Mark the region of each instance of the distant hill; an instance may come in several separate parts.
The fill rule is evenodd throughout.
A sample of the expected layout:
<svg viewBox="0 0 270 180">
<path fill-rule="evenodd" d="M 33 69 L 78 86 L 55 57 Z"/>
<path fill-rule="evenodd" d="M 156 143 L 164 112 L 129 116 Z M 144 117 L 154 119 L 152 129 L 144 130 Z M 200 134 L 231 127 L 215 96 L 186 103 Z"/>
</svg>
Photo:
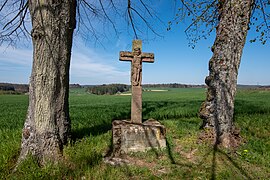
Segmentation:
<svg viewBox="0 0 270 180">
<path fill-rule="evenodd" d="M 27 84 L 22 84 L 4 83 L 0 83 L 0 91 L 5 92 L 7 92 L 11 94 L 21 94 L 28 93 L 29 91 L 29 85 Z M 165 83 L 161 84 L 143 84 L 142 87 L 145 88 L 206 88 L 206 85 L 192 85 L 176 83 Z M 257 89 L 270 90 L 270 85 L 263 86 L 259 85 L 244 85 L 241 84 L 237 85 L 238 90 L 239 89 Z M 94 89 L 95 90 L 97 86 L 103 87 L 102 88 L 103 90 L 105 85 L 106 87 L 109 86 L 105 84 L 101 85 L 87 85 L 74 84 L 70 84 L 69 87 L 72 88 L 86 88 L 91 91 L 90 89 Z M 115 90 L 117 91 L 122 91 L 122 89 L 125 89 L 125 91 L 129 89 L 130 85 L 123 85 L 122 83 L 120 90 L 118 89 Z M 116 89 L 114 88 L 116 87 L 109 87 L 114 90 Z M 111 92 L 113 90 L 110 90 L 110 94 Z"/>
<path fill-rule="evenodd" d="M 121 84 L 107 84 L 109 85 L 102 84 L 104 85 L 88 86 L 87 88 L 87 92 L 92 93 L 90 94 L 102 95 L 106 94 L 108 95 L 112 95 L 118 93 L 120 93 L 128 91 L 130 87 L 129 85 Z"/>
<path fill-rule="evenodd" d="M 186 84 L 172 83 L 169 83 L 165 84 L 143 84 L 142 87 L 145 88 L 204 88 L 207 86 L 203 85 L 190 85 Z"/>
<path fill-rule="evenodd" d="M 24 94 L 29 92 L 29 84 L 21 84 L 5 83 L 0 83 L 0 91 L 3 91 L 9 94 Z M 70 84 L 69 88 L 81 88 L 83 87 L 78 84 Z"/>
<path fill-rule="evenodd" d="M 237 88 L 246 89 L 252 89 L 265 88 L 270 88 L 270 86 L 266 86 L 256 85 L 245 85 L 239 84 L 238 83 Z"/>
<path fill-rule="evenodd" d="M 20 84 L 4 83 L 0 83 L 0 90 L 3 91 L 8 91 L 12 93 L 12 92 L 17 93 L 28 93 L 29 91 L 29 85 L 27 84 Z"/>
<path fill-rule="evenodd" d="M 79 84 L 71 84 L 70 83 L 69 88 L 81 88 L 83 87 Z"/>
</svg>

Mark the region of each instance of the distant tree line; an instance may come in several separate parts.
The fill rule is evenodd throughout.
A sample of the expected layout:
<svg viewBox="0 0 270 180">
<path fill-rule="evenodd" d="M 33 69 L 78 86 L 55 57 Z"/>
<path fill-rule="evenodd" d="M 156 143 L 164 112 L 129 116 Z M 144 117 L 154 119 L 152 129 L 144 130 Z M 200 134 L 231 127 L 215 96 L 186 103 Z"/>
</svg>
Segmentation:
<svg viewBox="0 0 270 180">
<path fill-rule="evenodd" d="M 203 85 L 189 85 L 185 84 L 173 83 L 168 83 L 166 84 L 146 84 L 142 85 L 144 89 L 145 88 L 203 88 L 207 86 Z"/>
<path fill-rule="evenodd" d="M 102 84 L 104 85 L 91 86 L 87 88 L 87 92 L 98 95 L 106 95 L 104 94 L 112 95 L 117 93 L 120 92 L 120 93 L 128 91 L 130 88 L 130 86 L 129 85 L 121 84 L 107 84 L 109 85 Z"/>
<path fill-rule="evenodd" d="M 0 83 L 0 90 L 2 91 L 6 91 L 20 93 L 28 93 L 29 91 L 29 85 L 25 84 L 18 84 L 4 83 Z"/>
<path fill-rule="evenodd" d="M 81 88 L 83 87 L 79 84 L 69 84 L 69 88 Z"/>
<path fill-rule="evenodd" d="M 95 85 L 97 86 L 90 85 L 70 84 L 69 87 L 72 88 L 86 88 L 88 92 L 99 95 L 108 94 L 115 94 L 118 92 L 125 92 L 129 90 L 130 89 L 130 85 L 121 84 Z M 27 84 L 20 84 L 4 83 L 0 83 L 0 90 L 2 93 L 15 94 L 21 94 L 28 93 L 29 91 L 29 85 Z M 203 85 L 191 85 L 175 83 L 162 83 L 160 84 L 145 84 L 141 86 L 144 88 L 204 88 L 207 86 Z M 244 89 L 258 89 L 269 90 L 270 86 L 252 85 L 237 85 L 237 88 Z"/>
<path fill-rule="evenodd" d="M 0 90 L 5 91 L 15 91 L 15 90 L 14 86 L 6 85 L 0 85 Z"/>
</svg>

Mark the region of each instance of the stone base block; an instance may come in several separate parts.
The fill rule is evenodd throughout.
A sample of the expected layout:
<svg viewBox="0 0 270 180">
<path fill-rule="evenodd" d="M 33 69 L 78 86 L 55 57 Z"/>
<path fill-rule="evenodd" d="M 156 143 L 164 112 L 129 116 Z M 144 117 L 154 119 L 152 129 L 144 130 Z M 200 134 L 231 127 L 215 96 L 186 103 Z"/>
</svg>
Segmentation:
<svg viewBox="0 0 270 180">
<path fill-rule="evenodd" d="M 165 127 L 158 122 L 158 121 L 152 119 L 140 124 L 142 123 L 133 123 L 129 121 L 123 120 L 117 120 L 113 121 L 112 125 L 113 145 L 113 156 L 119 156 L 123 154 L 125 154 L 129 152 L 135 152 L 144 151 L 155 148 L 157 149 L 161 149 L 166 147 L 166 138 L 165 140 L 166 131 Z"/>
</svg>

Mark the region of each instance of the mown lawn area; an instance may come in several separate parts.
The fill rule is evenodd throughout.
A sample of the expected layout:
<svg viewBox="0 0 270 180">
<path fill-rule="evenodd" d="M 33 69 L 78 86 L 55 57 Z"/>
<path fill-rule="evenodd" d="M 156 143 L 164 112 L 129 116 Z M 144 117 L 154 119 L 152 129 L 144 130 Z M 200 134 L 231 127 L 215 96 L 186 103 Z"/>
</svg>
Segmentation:
<svg viewBox="0 0 270 180">
<path fill-rule="evenodd" d="M 246 141 L 237 150 L 227 150 L 204 143 L 198 140 L 201 122 L 197 115 L 199 108 L 205 97 L 205 89 L 196 88 L 188 89 L 168 89 L 168 91 L 143 92 L 143 116 L 145 120 L 151 118 L 158 120 L 167 127 L 167 148 L 162 150 L 152 150 L 145 153 L 135 153 L 127 155 L 134 165 L 119 166 L 115 167 L 104 163 L 103 158 L 109 151 L 111 147 L 111 124 L 112 120 L 130 119 L 130 96 L 112 95 L 105 95 L 99 96 L 86 93 L 83 89 L 72 89 L 70 93 L 70 113 L 72 124 L 72 138 L 69 143 L 64 149 L 64 161 L 56 165 L 49 164 L 39 168 L 34 159 L 30 158 L 19 167 L 16 172 L 12 172 L 19 154 L 22 127 L 27 113 L 28 95 L 0 95 L 0 178 L 5 179 L 270 179 L 270 91 L 262 90 L 250 90 L 244 89 L 238 90 L 235 106 L 235 124 L 241 128 L 241 135 Z"/>
</svg>

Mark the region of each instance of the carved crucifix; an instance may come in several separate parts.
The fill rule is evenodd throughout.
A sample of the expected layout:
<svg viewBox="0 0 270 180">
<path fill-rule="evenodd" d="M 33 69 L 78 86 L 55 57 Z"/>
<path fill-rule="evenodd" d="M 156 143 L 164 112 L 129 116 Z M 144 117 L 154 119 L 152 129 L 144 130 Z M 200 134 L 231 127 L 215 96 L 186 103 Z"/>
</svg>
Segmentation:
<svg viewBox="0 0 270 180">
<path fill-rule="evenodd" d="M 131 122 L 140 123 L 142 123 L 142 88 L 141 84 L 142 80 L 142 62 L 154 63 L 154 54 L 152 53 L 143 53 L 141 52 L 142 48 L 142 41 L 140 40 L 133 40 L 132 51 L 133 52 L 124 51 L 120 51 L 120 55 L 119 60 L 122 61 L 131 61 L 131 81 L 132 91 L 131 112 Z"/>
</svg>

